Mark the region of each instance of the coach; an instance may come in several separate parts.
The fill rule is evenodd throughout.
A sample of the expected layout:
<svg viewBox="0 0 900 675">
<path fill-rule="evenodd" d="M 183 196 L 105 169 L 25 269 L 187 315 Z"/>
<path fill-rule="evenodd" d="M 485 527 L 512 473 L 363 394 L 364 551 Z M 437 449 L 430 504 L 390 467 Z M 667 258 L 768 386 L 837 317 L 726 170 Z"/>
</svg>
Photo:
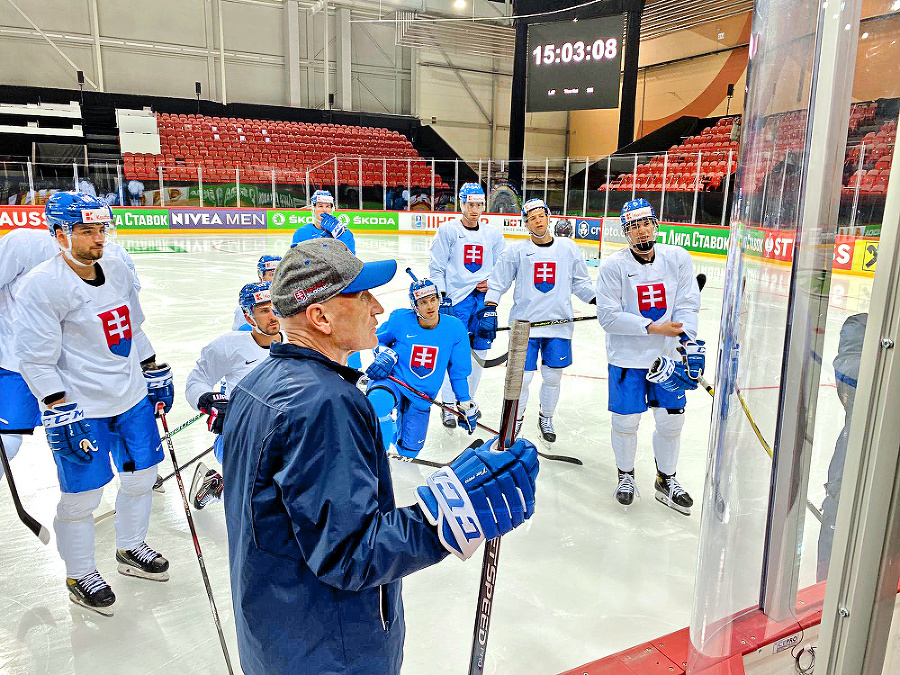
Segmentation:
<svg viewBox="0 0 900 675">
<path fill-rule="evenodd" d="M 242 380 L 233 392 L 225 428 L 225 502 L 232 592 L 241 665 L 246 674 L 399 674 L 405 629 L 400 593 L 401 577 L 440 561 L 450 552 L 469 558 L 483 540 L 507 532 L 533 514 L 537 459 L 534 445 L 519 440 L 506 452 L 491 452 L 492 441 L 478 449 L 468 449 L 449 466 L 437 471 L 417 493 L 418 505 L 396 508 L 390 473 L 375 412 L 355 384 L 360 372 L 344 366 L 348 353 L 376 346 L 376 316 L 384 310 L 369 290 L 389 282 L 396 272 L 396 260 L 361 263 L 341 242 L 319 238 L 292 247 L 279 265 L 271 288 L 273 305 L 281 317 L 286 342 L 272 344 L 269 359 Z"/>
</svg>

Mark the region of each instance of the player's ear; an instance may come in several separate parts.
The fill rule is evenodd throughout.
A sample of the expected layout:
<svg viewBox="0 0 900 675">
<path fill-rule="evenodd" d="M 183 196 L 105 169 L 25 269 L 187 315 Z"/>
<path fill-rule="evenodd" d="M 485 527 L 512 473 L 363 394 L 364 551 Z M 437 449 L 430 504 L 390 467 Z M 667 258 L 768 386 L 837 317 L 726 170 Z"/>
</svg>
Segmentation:
<svg viewBox="0 0 900 675">
<path fill-rule="evenodd" d="M 318 303 L 314 303 L 306 308 L 305 312 L 305 316 L 311 327 L 327 335 L 332 334 L 334 326 L 332 321 L 328 314 L 324 305 Z"/>
</svg>

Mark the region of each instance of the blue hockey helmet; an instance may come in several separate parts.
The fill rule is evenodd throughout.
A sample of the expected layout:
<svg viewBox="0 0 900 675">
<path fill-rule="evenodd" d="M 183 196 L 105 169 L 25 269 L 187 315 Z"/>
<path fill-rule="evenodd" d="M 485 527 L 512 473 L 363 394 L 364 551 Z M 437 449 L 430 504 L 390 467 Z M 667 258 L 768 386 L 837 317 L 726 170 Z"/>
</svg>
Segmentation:
<svg viewBox="0 0 900 675">
<path fill-rule="evenodd" d="M 459 200 L 462 205 L 470 201 L 474 203 L 480 203 L 484 204 L 486 200 L 484 191 L 480 185 L 476 183 L 466 183 L 460 188 L 459 195 Z"/>
<path fill-rule="evenodd" d="M 548 217 L 550 216 L 550 209 L 542 199 L 538 198 L 533 198 L 525 202 L 522 207 L 522 215 L 523 221 L 527 219 L 528 213 L 534 209 L 541 208 L 544 210 Z"/>
<path fill-rule="evenodd" d="M 329 191 L 320 189 L 315 191 L 311 197 L 310 202 L 313 207 L 318 203 L 322 203 L 334 205 L 334 199 L 332 195 Z"/>
<path fill-rule="evenodd" d="M 101 223 L 108 228 L 112 227 L 113 221 L 112 211 L 108 204 L 100 198 L 84 193 L 71 191 L 53 193 L 45 205 L 45 217 L 50 234 L 54 235 L 57 228 L 61 229 L 67 234 L 71 234 L 72 228 L 75 224 L 84 223 L 88 224 Z"/>
<path fill-rule="evenodd" d="M 409 288 L 409 297 L 411 307 L 416 314 L 420 315 L 418 309 L 417 302 L 432 295 L 440 296 L 438 289 L 434 282 L 427 278 L 420 279 L 416 277 L 409 267 L 407 272 L 413 280 Z"/>
<path fill-rule="evenodd" d="M 251 315 L 253 307 L 264 303 L 271 302 L 270 281 L 248 283 L 241 288 L 239 295 L 239 304 L 241 308 L 246 315 Z"/>
<path fill-rule="evenodd" d="M 625 203 L 621 212 L 621 220 L 623 231 L 632 249 L 641 252 L 647 252 L 651 250 L 656 242 L 658 234 L 658 221 L 654 210 L 650 202 L 642 198 L 638 198 Z M 654 226 L 654 231 L 651 238 L 647 241 L 632 240 L 629 234 L 633 227 L 645 220 L 649 220 Z"/>
<path fill-rule="evenodd" d="M 267 272 L 274 272 L 282 258 L 279 256 L 263 255 L 259 258 L 257 266 L 259 278 L 262 279 Z"/>
</svg>

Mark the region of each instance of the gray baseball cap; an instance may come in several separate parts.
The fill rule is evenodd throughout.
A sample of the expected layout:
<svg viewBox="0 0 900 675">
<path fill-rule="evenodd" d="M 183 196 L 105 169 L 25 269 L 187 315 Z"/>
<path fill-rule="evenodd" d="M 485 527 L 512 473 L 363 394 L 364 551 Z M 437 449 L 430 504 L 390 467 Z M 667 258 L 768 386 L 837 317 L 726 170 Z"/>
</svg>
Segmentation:
<svg viewBox="0 0 900 675">
<path fill-rule="evenodd" d="M 303 311 L 312 304 L 324 302 L 340 294 L 351 294 L 377 287 L 390 281 L 396 273 L 397 260 L 387 260 L 364 263 L 352 254 L 343 242 L 329 238 L 317 238 L 302 242 L 291 248 L 278 265 L 271 286 L 272 304 L 280 316 L 290 316 Z"/>
</svg>

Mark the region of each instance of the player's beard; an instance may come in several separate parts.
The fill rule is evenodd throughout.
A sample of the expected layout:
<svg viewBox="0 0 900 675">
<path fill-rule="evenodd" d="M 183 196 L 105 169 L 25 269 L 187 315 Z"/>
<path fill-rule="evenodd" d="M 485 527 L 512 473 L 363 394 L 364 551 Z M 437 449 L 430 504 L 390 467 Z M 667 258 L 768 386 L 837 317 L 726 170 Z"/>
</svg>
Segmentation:
<svg viewBox="0 0 900 675">
<path fill-rule="evenodd" d="M 102 258 L 103 252 L 103 246 L 97 247 L 92 246 L 81 249 L 72 251 L 73 256 L 80 262 L 84 264 L 91 264 Z"/>
</svg>

